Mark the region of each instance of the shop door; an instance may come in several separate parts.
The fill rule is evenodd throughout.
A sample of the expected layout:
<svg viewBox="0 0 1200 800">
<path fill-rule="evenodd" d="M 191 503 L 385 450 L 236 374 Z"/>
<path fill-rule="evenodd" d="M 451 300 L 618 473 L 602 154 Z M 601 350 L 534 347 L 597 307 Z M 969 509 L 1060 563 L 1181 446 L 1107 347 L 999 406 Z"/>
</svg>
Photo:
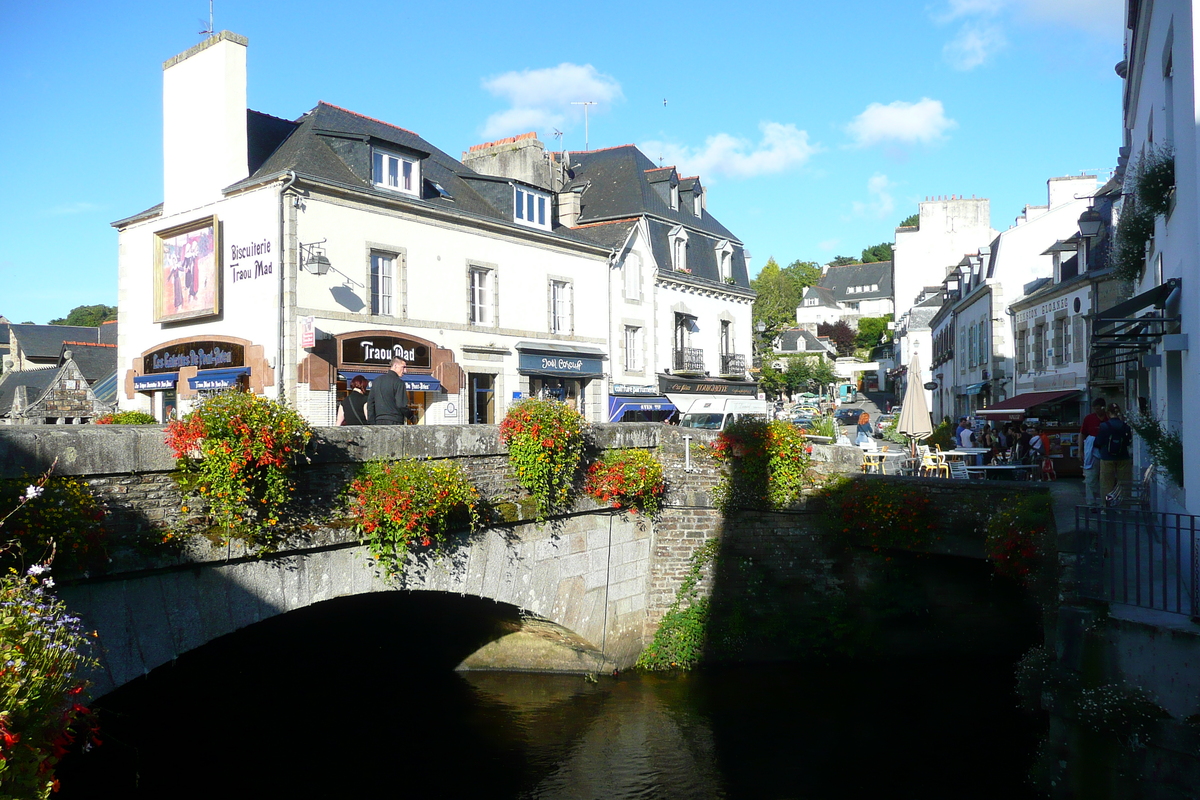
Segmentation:
<svg viewBox="0 0 1200 800">
<path fill-rule="evenodd" d="M 469 400 L 470 404 L 469 413 L 470 417 L 469 422 L 473 424 L 495 424 L 495 407 L 494 374 L 468 373 Z"/>
</svg>

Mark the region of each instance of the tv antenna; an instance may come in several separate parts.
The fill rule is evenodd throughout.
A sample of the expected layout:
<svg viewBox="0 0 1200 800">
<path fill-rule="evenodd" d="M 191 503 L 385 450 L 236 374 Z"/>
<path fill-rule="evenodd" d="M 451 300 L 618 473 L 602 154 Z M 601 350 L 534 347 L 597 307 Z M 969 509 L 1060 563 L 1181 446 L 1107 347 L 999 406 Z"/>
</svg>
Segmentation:
<svg viewBox="0 0 1200 800">
<path fill-rule="evenodd" d="M 206 29 L 199 31 L 199 35 L 212 35 L 214 31 L 213 10 L 213 0 L 209 0 L 209 18 Z M 200 24 L 204 26 L 204 21 L 200 19 Z"/>
<path fill-rule="evenodd" d="M 588 119 L 589 106 L 596 105 L 597 103 L 593 101 L 579 101 L 577 102 L 572 102 L 571 105 L 581 105 L 584 107 L 585 115 L 585 151 L 590 151 Z"/>
</svg>

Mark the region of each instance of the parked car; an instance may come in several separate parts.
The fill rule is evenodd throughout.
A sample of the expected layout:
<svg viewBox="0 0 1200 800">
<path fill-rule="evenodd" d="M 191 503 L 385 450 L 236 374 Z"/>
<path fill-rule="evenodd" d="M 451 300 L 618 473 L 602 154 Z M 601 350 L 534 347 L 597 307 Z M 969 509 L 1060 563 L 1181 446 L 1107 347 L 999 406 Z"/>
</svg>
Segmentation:
<svg viewBox="0 0 1200 800">
<path fill-rule="evenodd" d="M 807 430 L 811 428 L 813 424 L 813 417 L 806 415 L 795 415 L 790 419 L 791 423 L 802 430 Z"/>
<path fill-rule="evenodd" d="M 839 424 L 846 426 L 852 426 L 857 425 L 859 419 L 863 411 L 861 408 L 848 408 L 844 407 L 835 412 L 835 418 Z"/>
<path fill-rule="evenodd" d="M 874 423 L 875 433 L 875 438 L 882 439 L 885 431 L 896 417 L 896 415 L 891 413 L 885 413 L 878 416 Z"/>
</svg>

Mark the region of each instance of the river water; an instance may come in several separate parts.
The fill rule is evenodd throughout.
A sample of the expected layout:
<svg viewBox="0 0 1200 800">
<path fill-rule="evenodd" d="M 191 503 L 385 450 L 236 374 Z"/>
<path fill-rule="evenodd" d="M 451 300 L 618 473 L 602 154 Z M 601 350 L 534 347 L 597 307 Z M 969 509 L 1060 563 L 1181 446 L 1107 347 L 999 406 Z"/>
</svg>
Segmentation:
<svg viewBox="0 0 1200 800">
<path fill-rule="evenodd" d="M 1017 798 L 1031 796 L 1027 776 L 1045 725 L 1018 710 L 1012 692 L 1014 655 L 913 657 L 837 664 L 770 664 L 672 674 L 596 676 L 454 671 L 452 667 L 487 635 L 489 602 L 388 593 L 329 602 L 263 622 L 201 648 L 97 701 L 104 742 L 92 751 L 70 753 L 60 767 L 61 797 L 454 798 L 589 800 L 724 798 Z"/>
</svg>

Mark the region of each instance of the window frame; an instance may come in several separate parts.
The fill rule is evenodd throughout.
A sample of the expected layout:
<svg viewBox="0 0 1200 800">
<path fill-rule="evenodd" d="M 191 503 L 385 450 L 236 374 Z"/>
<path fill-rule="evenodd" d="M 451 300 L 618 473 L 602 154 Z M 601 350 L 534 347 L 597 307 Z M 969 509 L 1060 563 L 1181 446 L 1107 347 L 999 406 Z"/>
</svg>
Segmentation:
<svg viewBox="0 0 1200 800">
<path fill-rule="evenodd" d="M 420 160 L 385 148 L 372 147 L 372 170 L 371 181 L 374 186 L 382 189 L 412 196 L 419 197 L 421 184 L 420 169 Z M 397 168 L 395 174 L 397 181 L 396 185 L 390 184 L 387 179 L 392 176 L 391 161 L 396 162 Z"/>
<path fill-rule="evenodd" d="M 556 276 L 548 276 L 548 329 L 550 333 L 569 336 L 573 334 L 574 324 L 573 281 L 568 278 Z M 565 309 L 559 307 L 564 305 Z"/>
<path fill-rule="evenodd" d="M 688 237 L 687 231 L 681 227 L 677 227 L 670 235 L 672 268 L 675 271 L 688 273 L 687 259 Z"/>
<path fill-rule="evenodd" d="M 468 262 L 466 279 L 467 285 L 468 309 L 467 320 L 469 325 L 477 327 L 492 328 L 498 327 L 499 322 L 498 305 L 498 273 L 495 265 L 479 262 Z M 478 301 L 476 275 L 482 275 L 485 280 L 482 288 L 486 294 L 482 302 Z M 478 314 L 479 309 L 483 311 L 482 315 Z M 480 316 L 487 318 L 480 320 Z"/>
<path fill-rule="evenodd" d="M 522 185 L 513 184 L 513 192 L 514 222 L 523 226 L 541 230 L 551 230 L 551 212 L 549 198 L 547 194 Z"/>
<path fill-rule="evenodd" d="M 624 370 L 628 373 L 639 373 L 644 371 L 641 358 L 641 338 L 642 326 L 634 324 L 624 324 L 623 335 L 623 342 Z"/>
<path fill-rule="evenodd" d="M 395 316 L 397 276 L 396 268 L 398 260 L 397 254 L 376 249 L 371 249 L 369 254 L 370 298 L 369 306 L 371 315 Z M 377 265 L 386 262 L 389 274 L 385 276 L 377 272 Z M 388 285 L 385 294 L 381 285 L 385 279 Z"/>
</svg>

